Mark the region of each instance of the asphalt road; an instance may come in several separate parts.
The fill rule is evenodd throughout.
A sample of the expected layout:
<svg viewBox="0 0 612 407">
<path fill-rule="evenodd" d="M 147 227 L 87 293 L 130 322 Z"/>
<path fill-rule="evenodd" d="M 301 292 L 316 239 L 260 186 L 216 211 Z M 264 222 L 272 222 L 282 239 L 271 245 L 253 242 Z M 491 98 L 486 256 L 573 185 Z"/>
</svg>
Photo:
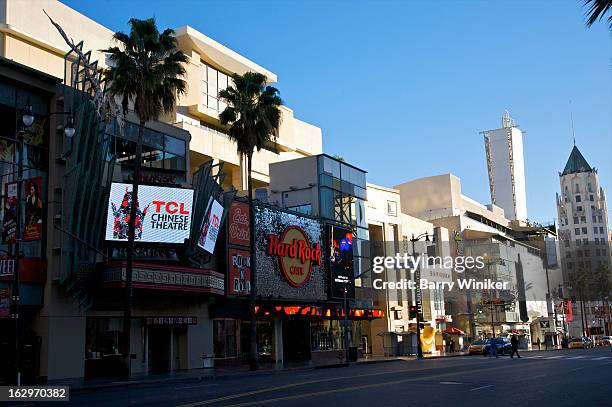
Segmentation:
<svg viewBox="0 0 612 407">
<path fill-rule="evenodd" d="M 135 405 L 192 407 L 199 406 L 309 406 L 323 405 L 337 407 L 430 405 L 474 406 L 478 405 L 503 406 L 531 405 L 546 406 L 595 406 L 612 405 L 612 348 L 531 352 L 526 352 L 521 359 L 511 359 L 507 356 L 496 359 L 477 356 L 422 360 L 399 361 L 325 369 L 285 371 L 241 377 L 230 377 L 173 383 L 85 391 L 72 393 L 69 405 L 93 407 L 98 406 L 131 406 Z"/>
</svg>

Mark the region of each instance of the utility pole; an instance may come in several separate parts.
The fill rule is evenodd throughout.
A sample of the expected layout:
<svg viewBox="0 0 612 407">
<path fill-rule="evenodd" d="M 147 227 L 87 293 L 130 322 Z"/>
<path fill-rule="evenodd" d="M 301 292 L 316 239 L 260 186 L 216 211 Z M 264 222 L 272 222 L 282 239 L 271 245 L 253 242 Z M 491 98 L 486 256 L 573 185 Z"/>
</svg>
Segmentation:
<svg viewBox="0 0 612 407">
<path fill-rule="evenodd" d="M 16 225 L 14 249 L 14 259 L 13 282 L 11 297 L 12 301 L 12 316 L 14 320 L 15 336 L 15 378 L 17 386 L 21 386 L 21 337 L 20 314 L 20 269 L 19 265 L 20 261 L 20 244 L 22 237 L 21 225 L 22 221 L 21 210 L 22 212 L 23 154 L 23 148 L 24 144 L 23 137 L 23 130 L 19 130 L 17 134 L 17 154 L 18 160 L 17 164 L 18 168 L 17 173 L 17 189 L 16 194 L 17 198 Z M 27 107 L 25 114 L 28 114 Z M 29 112 L 31 116 L 31 109 Z"/>
</svg>

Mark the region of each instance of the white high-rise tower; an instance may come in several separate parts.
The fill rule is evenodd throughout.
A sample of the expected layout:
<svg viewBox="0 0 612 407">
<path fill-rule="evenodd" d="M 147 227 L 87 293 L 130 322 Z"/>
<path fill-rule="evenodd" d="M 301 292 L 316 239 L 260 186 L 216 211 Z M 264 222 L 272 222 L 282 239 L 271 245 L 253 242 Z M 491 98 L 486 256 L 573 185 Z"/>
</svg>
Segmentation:
<svg viewBox="0 0 612 407">
<path fill-rule="evenodd" d="M 502 118 L 502 127 L 494 130 L 483 131 L 487 163 L 491 199 L 492 203 L 504 209 L 505 217 L 512 220 L 527 221 L 527 213 L 525 175 L 523 149 L 523 133 L 506 110 Z"/>
</svg>

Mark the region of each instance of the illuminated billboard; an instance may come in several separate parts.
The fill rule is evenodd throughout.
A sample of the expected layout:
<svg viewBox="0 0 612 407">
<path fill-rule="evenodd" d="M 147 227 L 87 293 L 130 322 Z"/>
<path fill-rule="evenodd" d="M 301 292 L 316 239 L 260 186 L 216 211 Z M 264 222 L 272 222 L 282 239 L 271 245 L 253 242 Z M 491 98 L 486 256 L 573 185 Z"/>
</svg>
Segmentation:
<svg viewBox="0 0 612 407">
<path fill-rule="evenodd" d="M 136 214 L 136 223 L 135 240 L 140 242 L 161 243 L 182 243 L 189 238 L 192 216 L 193 190 L 187 189 L 141 185 L 138 189 L 138 200 Z M 127 241 L 129 216 L 132 200 L 132 184 L 112 183 L 108 205 L 106 232 L 106 241 Z"/>
</svg>

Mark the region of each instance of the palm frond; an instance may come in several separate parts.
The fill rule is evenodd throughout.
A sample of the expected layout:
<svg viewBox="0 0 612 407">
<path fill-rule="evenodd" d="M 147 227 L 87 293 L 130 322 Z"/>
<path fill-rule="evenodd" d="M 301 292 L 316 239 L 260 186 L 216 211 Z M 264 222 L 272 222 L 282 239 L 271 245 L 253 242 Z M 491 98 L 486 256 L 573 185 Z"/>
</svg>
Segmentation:
<svg viewBox="0 0 612 407">
<path fill-rule="evenodd" d="M 183 78 L 186 73 L 184 65 L 188 60 L 187 56 L 181 51 L 177 49 L 177 44 L 173 29 L 167 29 L 160 33 L 153 18 L 142 20 L 133 18 L 129 20 L 130 31 L 128 35 L 119 31 L 113 37 L 117 45 L 104 50 L 108 55 L 111 67 L 104 73 L 109 84 L 108 89 L 112 96 L 119 95 L 122 99 L 122 107 L 126 110 L 131 100 L 134 106 L 134 111 L 142 121 L 155 120 L 163 113 L 168 113 L 174 109 L 178 96 L 184 94 L 187 89 L 187 85 Z"/>
<path fill-rule="evenodd" d="M 608 24 L 610 29 L 612 30 L 612 0 L 584 0 L 584 5 L 589 8 L 586 13 L 587 20 L 586 25 L 590 27 L 596 22 L 602 20 L 605 16 L 605 15 L 610 13 L 607 18 Z"/>
</svg>

